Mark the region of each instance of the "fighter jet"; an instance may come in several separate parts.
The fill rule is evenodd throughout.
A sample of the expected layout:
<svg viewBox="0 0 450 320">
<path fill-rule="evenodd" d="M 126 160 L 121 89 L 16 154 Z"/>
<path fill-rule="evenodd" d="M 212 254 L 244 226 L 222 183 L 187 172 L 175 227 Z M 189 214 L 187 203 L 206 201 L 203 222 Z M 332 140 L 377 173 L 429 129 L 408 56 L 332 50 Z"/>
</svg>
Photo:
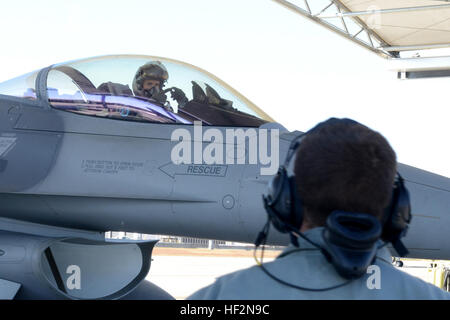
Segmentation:
<svg viewBox="0 0 450 320">
<path fill-rule="evenodd" d="M 155 241 L 143 242 L 105 240 L 105 231 L 118 231 L 186 236 L 252 243 L 268 219 L 261 199 L 267 184 L 286 155 L 290 142 L 302 132 L 290 132 L 243 96 L 215 76 L 193 65 L 161 57 L 130 55 L 116 55 L 91 58 L 56 64 L 0 84 L 0 298 L 35 299 L 170 299 L 170 295 L 144 279 L 149 271 L 152 251 Z M 450 247 L 447 238 L 450 233 L 450 179 L 406 165 L 400 165 L 399 169 L 411 194 L 413 219 L 405 243 L 413 258 L 450 259 Z M 288 236 L 272 231 L 267 244 L 286 245 L 289 241 Z M 273 152 L 254 152 L 254 143 Z"/>
</svg>

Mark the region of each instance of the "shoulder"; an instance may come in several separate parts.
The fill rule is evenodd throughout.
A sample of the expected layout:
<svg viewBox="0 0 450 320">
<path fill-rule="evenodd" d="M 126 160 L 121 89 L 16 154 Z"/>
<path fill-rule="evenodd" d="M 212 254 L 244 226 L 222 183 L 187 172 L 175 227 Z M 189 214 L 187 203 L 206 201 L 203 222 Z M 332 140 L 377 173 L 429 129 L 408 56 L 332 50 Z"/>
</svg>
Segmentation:
<svg viewBox="0 0 450 320">
<path fill-rule="evenodd" d="M 407 299 L 411 300 L 450 299 L 450 293 L 446 292 L 435 286 L 395 268 L 388 261 L 379 261 L 375 263 L 378 268 L 368 269 L 367 275 L 359 279 L 352 281 L 349 285 L 330 291 L 316 293 L 290 288 L 272 279 L 258 266 L 253 267 L 228 274 L 219 278 L 212 284 L 192 294 L 188 299 L 195 300 L 242 300 L 253 299 L 257 300 L 300 299 L 377 299 L 390 300 Z M 324 260 L 321 254 L 310 253 L 305 257 L 298 257 L 294 254 L 287 257 L 263 264 L 267 270 L 288 282 L 297 284 L 311 288 L 321 288 L 339 284 L 343 279 L 338 276 L 332 266 Z"/>
<path fill-rule="evenodd" d="M 267 281 L 270 280 L 257 265 L 249 268 L 231 273 L 220 277 L 212 284 L 197 291 L 187 298 L 189 300 L 202 300 L 223 299 L 227 300 L 246 299 L 260 299 L 263 295 L 259 294 Z"/>
<path fill-rule="evenodd" d="M 388 299 L 391 295 L 393 299 L 422 299 L 426 300 L 433 299 L 450 299 L 450 294 L 434 285 L 426 282 L 403 271 L 397 269 L 391 265 L 384 263 L 377 264 L 380 268 L 381 285 L 384 292 Z"/>
</svg>

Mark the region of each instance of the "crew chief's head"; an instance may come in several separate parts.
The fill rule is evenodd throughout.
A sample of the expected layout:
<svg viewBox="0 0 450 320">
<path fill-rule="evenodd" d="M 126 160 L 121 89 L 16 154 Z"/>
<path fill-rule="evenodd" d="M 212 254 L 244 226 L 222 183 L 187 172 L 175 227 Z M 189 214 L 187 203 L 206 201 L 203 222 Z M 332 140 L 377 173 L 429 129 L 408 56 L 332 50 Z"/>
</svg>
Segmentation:
<svg viewBox="0 0 450 320">
<path fill-rule="evenodd" d="M 332 118 L 319 124 L 307 133 L 299 146 L 294 166 L 295 182 L 303 204 L 304 214 L 301 230 L 302 232 L 315 227 L 324 226 L 328 215 L 335 210 L 340 210 L 348 212 L 358 212 L 371 214 L 378 218 L 382 221 L 384 209 L 389 205 L 391 199 L 393 186 L 397 168 L 396 155 L 386 139 L 380 134 L 363 125 L 351 120 Z"/>
</svg>

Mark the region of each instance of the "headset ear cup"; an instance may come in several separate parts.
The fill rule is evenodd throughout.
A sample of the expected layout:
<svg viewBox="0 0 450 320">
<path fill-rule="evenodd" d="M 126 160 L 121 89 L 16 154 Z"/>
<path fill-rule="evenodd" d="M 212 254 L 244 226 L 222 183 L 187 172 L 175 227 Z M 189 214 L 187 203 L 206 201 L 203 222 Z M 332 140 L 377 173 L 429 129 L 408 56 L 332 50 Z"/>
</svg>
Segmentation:
<svg viewBox="0 0 450 320">
<path fill-rule="evenodd" d="M 264 198 L 265 205 L 267 213 L 268 213 L 272 223 L 277 230 L 283 233 L 289 232 L 290 228 L 289 228 L 291 217 L 291 210 L 292 206 L 290 184 L 285 167 L 280 167 L 280 168 L 277 174 L 270 183 L 268 194 Z"/>
<path fill-rule="evenodd" d="M 395 229 L 402 230 L 406 230 L 411 220 L 411 210 L 409 193 L 402 183 L 398 189 L 397 204 L 394 213 L 392 217 L 392 225 Z"/>
<path fill-rule="evenodd" d="M 394 185 L 391 203 L 385 211 L 385 222 L 383 227 L 382 240 L 386 242 L 390 242 L 394 244 L 394 248 L 398 251 L 396 243 L 403 247 L 403 245 L 399 243 L 401 238 L 405 235 L 412 217 L 411 212 L 410 200 L 409 193 L 403 182 L 403 179 L 399 176 Z"/>
<path fill-rule="evenodd" d="M 282 233 L 288 233 L 289 231 L 286 226 L 285 224 L 279 217 L 275 210 L 271 209 L 273 208 L 269 206 L 267 208 L 266 206 L 266 211 L 269 216 L 270 221 L 276 230 L 277 230 Z"/>
<path fill-rule="evenodd" d="M 303 220 L 303 204 L 300 197 L 295 179 L 295 177 L 290 177 L 289 180 L 290 185 L 291 201 L 292 204 L 290 218 L 291 224 L 296 230 L 300 230 Z"/>
<path fill-rule="evenodd" d="M 289 178 L 286 167 L 287 168 L 290 161 L 295 154 L 302 139 L 303 134 L 294 139 L 291 143 L 284 164 L 280 166 L 277 173 L 269 184 L 268 193 L 263 196 L 264 204 L 267 212 L 272 223 L 277 230 L 283 233 L 288 233 L 294 228 L 299 231 L 302 220 L 302 205 L 297 193 L 296 185 L 293 177 Z"/>
</svg>

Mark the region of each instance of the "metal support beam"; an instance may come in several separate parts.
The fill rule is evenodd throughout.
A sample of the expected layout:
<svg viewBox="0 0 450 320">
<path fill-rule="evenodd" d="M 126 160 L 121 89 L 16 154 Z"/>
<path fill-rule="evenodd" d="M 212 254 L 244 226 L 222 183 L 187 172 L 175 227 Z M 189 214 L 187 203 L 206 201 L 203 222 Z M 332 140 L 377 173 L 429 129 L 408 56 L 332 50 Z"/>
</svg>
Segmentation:
<svg viewBox="0 0 450 320">
<path fill-rule="evenodd" d="M 344 18 L 343 17 L 339 18 L 341 19 L 341 23 L 342 23 L 345 29 L 345 32 L 349 34 L 349 30 L 348 29 Z M 339 12 L 341 13 L 341 9 L 339 6 L 337 7 Z M 373 44 L 372 45 L 373 47 Z"/>
<path fill-rule="evenodd" d="M 306 10 L 286 0 L 272 0 L 279 4 L 319 24 L 351 41 L 356 43 L 361 46 L 385 58 L 391 58 L 396 56 L 395 53 L 388 52 L 383 49 L 383 47 L 375 47 L 370 40 L 370 42 L 364 41 L 349 33 L 346 29 L 346 27 L 342 28 L 339 28 L 332 24 L 320 18 L 313 15 Z M 379 36 L 375 34 L 363 23 L 357 18 L 353 18 L 355 23 L 368 33 L 369 37 L 372 35 L 379 41 L 381 45 L 386 44 L 380 40 Z M 330 4 L 335 4 L 337 8 L 341 8 L 348 11 L 339 1 L 333 0 Z"/>
<path fill-rule="evenodd" d="M 329 14 L 322 14 L 322 12 L 315 16 L 319 17 L 317 18 L 325 19 L 345 17 L 357 17 L 367 15 L 384 14 L 397 13 L 417 11 L 430 10 L 442 9 L 446 8 L 450 8 L 450 4 L 443 4 L 439 5 L 420 6 L 414 7 L 397 8 L 387 9 L 373 10 L 354 12 L 339 12 L 331 15 Z"/>
<path fill-rule="evenodd" d="M 367 26 L 365 22 L 358 17 L 356 17 L 350 18 L 359 25 L 366 29 L 366 30 L 368 34 L 379 42 L 381 46 L 388 46 L 389 44 L 385 42 L 385 40 L 381 37 L 372 29 Z M 339 0 L 333 0 L 333 1 L 339 8 L 345 12 L 350 12 L 352 11 Z M 393 56 L 395 55 L 394 53 Z"/>
<path fill-rule="evenodd" d="M 361 28 L 357 33 L 352 36 L 354 38 L 356 38 L 360 33 L 364 31 L 364 28 Z"/>
<path fill-rule="evenodd" d="M 305 5 L 309 13 L 311 14 L 312 12 L 309 5 L 308 0 L 304 0 Z"/>
<path fill-rule="evenodd" d="M 400 46 L 383 46 L 378 48 L 386 51 L 391 52 L 398 51 L 396 52 L 407 51 L 413 51 L 417 50 L 418 51 L 422 50 L 435 49 L 448 48 L 450 47 L 450 43 L 445 43 L 441 44 L 422 45 Z"/>
<path fill-rule="evenodd" d="M 328 5 L 319 12 L 316 16 L 319 16 L 334 4 L 331 0 L 329 5 Z"/>
</svg>

